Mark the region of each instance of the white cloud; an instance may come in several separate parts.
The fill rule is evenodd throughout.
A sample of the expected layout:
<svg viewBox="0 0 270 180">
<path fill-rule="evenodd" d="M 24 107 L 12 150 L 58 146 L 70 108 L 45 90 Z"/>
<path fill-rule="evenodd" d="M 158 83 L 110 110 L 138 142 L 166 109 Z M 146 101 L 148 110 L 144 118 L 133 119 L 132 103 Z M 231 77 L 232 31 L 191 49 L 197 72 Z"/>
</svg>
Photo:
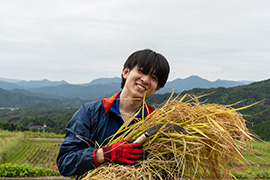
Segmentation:
<svg viewBox="0 0 270 180">
<path fill-rule="evenodd" d="M 23 0 L 1 0 L 0 5 L 0 17 L 1 21 L 0 28 L 0 77 L 24 79 L 29 80 L 47 78 L 53 80 L 66 80 L 72 83 L 83 83 L 99 77 L 109 77 L 119 76 L 123 64 L 128 55 L 138 49 L 151 48 L 165 55 L 170 62 L 172 72 L 169 79 L 182 78 L 195 74 L 210 80 L 222 79 L 241 80 L 260 80 L 269 78 L 270 50 L 270 2 L 266 0 L 229 0 L 223 1 L 207 0 L 203 1 L 197 0 L 186 1 L 182 0 L 151 0 L 147 1 L 141 0 L 134 1 L 128 0 L 101 0 L 97 1 L 79 0 Z"/>
</svg>

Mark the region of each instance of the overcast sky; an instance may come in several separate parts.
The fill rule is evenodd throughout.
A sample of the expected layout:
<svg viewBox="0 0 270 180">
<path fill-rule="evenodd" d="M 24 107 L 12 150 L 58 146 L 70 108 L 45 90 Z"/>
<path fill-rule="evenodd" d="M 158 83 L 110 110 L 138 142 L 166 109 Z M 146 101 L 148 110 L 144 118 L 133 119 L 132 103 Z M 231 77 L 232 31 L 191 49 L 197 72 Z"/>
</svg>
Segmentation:
<svg viewBox="0 0 270 180">
<path fill-rule="evenodd" d="M 22 0 L 0 0 L 0 78 L 6 78 L 28 80 L 37 80 L 46 79 L 54 81 L 64 80 L 72 84 L 86 83 L 100 77 L 120 77 L 123 63 L 132 52 L 141 49 L 149 48 L 164 55 L 169 61 L 171 68 L 169 79 L 185 78 L 191 75 L 196 75 L 211 81 L 219 79 L 230 80 L 247 80 L 260 81 L 270 78 L 270 0 L 264 0 Z"/>
</svg>

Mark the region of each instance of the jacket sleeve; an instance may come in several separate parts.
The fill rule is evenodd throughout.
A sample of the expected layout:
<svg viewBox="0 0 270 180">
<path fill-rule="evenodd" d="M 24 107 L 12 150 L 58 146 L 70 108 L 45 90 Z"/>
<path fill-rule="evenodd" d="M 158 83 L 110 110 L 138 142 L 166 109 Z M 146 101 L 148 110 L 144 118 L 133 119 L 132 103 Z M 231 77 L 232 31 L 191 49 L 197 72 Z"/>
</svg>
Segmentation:
<svg viewBox="0 0 270 180">
<path fill-rule="evenodd" d="M 97 149 L 86 137 L 90 137 L 91 130 L 90 125 L 91 118 L 85 109 L 85 105 L 82 105 L 79 109 L 73 116 L 70 121 L 66 129 L 66 135 L 60 147 L 59 153 L 57 159 L 57 163 L 58 169 L 61 175 L 66 176 L 77 175 L 81 175 L 94 168 L 100 165 L 95 161 L 95 153 Z"/>
</svg>

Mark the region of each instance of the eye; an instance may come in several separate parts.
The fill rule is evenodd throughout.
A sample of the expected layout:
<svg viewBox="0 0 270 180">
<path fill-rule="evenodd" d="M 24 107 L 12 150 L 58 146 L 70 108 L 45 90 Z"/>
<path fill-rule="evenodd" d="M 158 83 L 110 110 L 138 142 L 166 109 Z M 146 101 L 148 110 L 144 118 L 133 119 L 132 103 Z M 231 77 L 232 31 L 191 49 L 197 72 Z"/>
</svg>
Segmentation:
<svg viewBox="0 0 270 180">
<path fill-rule="evenodd" d="M 152 75 L 151 78 L 155 81 L 159 80 L 158 79 L 156 75 Z"/>
<path fill-rule="evenodd" d="M 140 73 L 144 73 L 144 72 L 143 68 L 139 68 L 141 69 L 138 69 L 139 74 Z"/>
</svg>

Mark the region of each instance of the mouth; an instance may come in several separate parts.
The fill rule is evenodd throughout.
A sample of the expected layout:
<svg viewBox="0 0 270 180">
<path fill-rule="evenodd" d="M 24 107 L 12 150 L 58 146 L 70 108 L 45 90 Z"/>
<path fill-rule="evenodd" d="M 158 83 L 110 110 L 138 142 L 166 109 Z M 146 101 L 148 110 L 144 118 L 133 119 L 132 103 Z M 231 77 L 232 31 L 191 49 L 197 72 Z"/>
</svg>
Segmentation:
<svg viewBox="0 0 270 180">
<path fill-rule="evenodd" d="M 147 91 L 147 89 L 143 86 L 139 84 L 136 84 L 137 87 L 142 91 Z"/>
</svg>

